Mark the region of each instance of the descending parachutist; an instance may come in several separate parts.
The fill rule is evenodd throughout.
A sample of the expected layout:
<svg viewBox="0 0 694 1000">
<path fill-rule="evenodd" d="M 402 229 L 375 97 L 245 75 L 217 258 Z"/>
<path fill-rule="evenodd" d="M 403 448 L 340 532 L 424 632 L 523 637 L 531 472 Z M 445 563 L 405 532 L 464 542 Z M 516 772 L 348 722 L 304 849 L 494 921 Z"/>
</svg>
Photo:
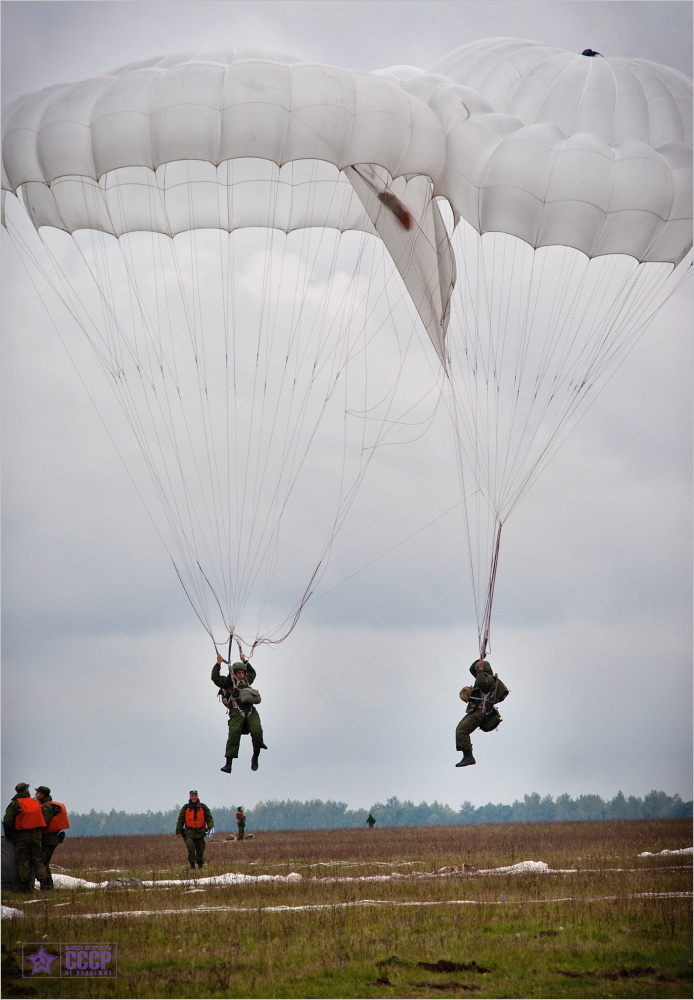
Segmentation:
<svg viewBox="0 0 694 1000">
<path fill-rule="evenodd" d="M 229 714 L 228 735 L 225 752 L 226 761 L 221 771 L 227 773 L 231 773 L 233 759 L 238 757 L 241 736 L 246 733 L 251 735 L 253 750 L 251 765 L 253 771 L 258 770 L 258 758 L 261 749 L 267 749 L 263 739 L 263 733 L 260 717 L 255 706 L 260 702 L 260 695 L 252 686 L 256 676 L 256 672 L 241 650 L 240 660 L 230 665 L 229 675 L 221 675 L 221 663 L 226 662 L 220 654 L 217 655 L 217 661 L 212 670 L 211 679 L 220 689 L 221 699 Z"/>
<path fill-rule="evenodd" d="M 463 767 L 475 764 L 470 734 L 479 727 L 486 732 L 496 729 L 502 720 L 495 706 L 506 698 L 509 691 L 497 675 L 493 674 L 489 661 L 479 658 L 470 665 L 470 672 L 475 679 L 474 687 L 464 686 L 460 692 L 460 699 L 467 703 L 466 714 L 456 727 L 456 749 L 463 752 L 463 758 L 454 766 Z"/>
</svg>

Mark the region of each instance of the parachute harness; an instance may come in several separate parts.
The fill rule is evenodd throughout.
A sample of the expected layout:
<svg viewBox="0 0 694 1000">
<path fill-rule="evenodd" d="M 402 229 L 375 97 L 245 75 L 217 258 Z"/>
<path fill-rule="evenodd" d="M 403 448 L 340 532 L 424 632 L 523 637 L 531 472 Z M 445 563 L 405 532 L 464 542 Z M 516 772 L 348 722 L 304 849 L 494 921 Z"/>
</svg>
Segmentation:
<svg viewBox="0 0 694 1000">
<path fill-rule="evenodd" d="M 221 688 L 218 692 L 218 697 L 230 715 L 233 710 L 237 711 L 245 718 L 247 717 L 241 708 L 237 700 L 239 688 L 238 682 L 232 669 L 232 663 L 231 658 L 234 635 L 233 630 L 229 636 L 227 659 L 222 658 L 222 662 L 229 666 L 229 676 L 231 684 L 230 688 L 225 690 Z M 237 637 L 237 644 L 239 649 L 239 653 L 243 656 L 243 651 L 240 642 Z M 255 646 L 255 642 L 251 648 L 251 656 Z M 216 641 L 215 649 L 218 653 Z"/>
<path fill-rule="evenodd" d="M 486 715 L 491 714 L 495 709 L 497 695 L 499 683 L 498 674 L 494 674 L 495 685 L 492 691 L 485 694 L 481 692 L 477 695 L 471 692 L 470 701 L 479 701 L 478 710 L 481 708 Z"/>
</svg>

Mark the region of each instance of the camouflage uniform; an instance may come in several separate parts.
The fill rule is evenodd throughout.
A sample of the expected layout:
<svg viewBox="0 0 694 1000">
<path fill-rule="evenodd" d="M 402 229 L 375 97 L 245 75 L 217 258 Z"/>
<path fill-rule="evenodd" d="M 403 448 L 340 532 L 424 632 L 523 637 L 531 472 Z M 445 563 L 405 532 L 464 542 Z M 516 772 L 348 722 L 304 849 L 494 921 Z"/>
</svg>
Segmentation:
<svg viewBox="0 0 694 1000">
<path fill-rule="evenodd" d="M 228 760 L 238 757 L 241 735 L 250 733 L 252 740 L 253 754 L 256 759 L 261 749 L 267 749 L 263 739 L 263 732 L 260 717 L 254 705 L 239 705 L 229 708 L 228 735 L 225 752 L 225 756 Z M 222 689 L 229 688 L 238 683 L 232 673 L 238 664 L 232 664 L 229 675 L 221 675 L 221 665 L 217 662 L 213 668 L 211 676 L 213 683 Z M 240 664 L 246 671 L 246 681 L 248 686 L 252 686 L 255 680 L 256 672 L 248 661 L 244 664 Z"/>
<path fill-rule="evenodd" d="M 485 717 L 485 711 L 479 707 L 479 700 L 475 698 L 476 693 L 487 694 L 494 689 L 495 681 L 490 664 L 485 660 L 480 667 L 480 660 L 475 660 L 470 668 L 470 672 L 475 679 L 471 697 L 467 707 L 465 715 L 456 728 L 456 749 L 467 754 L 472 753 L 472 746 L 470 734 L 479 727 Z"/>
<path fill-rule="evenodd" d="M 65 838 L 65 831 L 47 832 L 42 828 L 41 832 L 42 850 L 43 859 L 47 872 L 47 877 L 52 887 L 53 885 L 52 874 L 50 870 L 50 862 L 55 849 Z M 53 818 L 61 813 L 60 806 L 52 801 L 50 789 L 45 786 L 39 786 L 35 792 L 44 794 L 44 799 L 41 803 L 42 812 L 47 826 Z"/>
<path fill-rule="evenodd" d="M 7 808 L 3 821 L 5 836 L 14 842 L 16 863 L 20 882 L 20 891 L 31 893 L 34 887 L 34 878 L 38 878 L 42 888 L 48 887 L 49 874 L 43 860 L 41 828 L 22 830 L 15 830 L 15 822 L 20 812 L 19 799 L 31 798 L 29 786 L 21 782 L 16 788 L 16 793 Z"/>
<path fill-rule="evenodd" d="M 195 867 L 196 861 L 199 869 L 203 867 L 206 835 L 206 830 L 212 829 L 214 825 L 213 817 L 207 805 L 199 801 L 194 802 L 191 800 L 183 806 L 179 813 L 175 834 L 182 834 L 186 844 L 188 860 L 191 867 Z M 205 828 L 185 829 L 186 813 L 187 809 L 202 810 L 205 818 Z"/>
<path fill-rule="evenodd" d="M 243 840 L 245 831 L 246 818 L 240 806 L 236 813 L 237 827 L 237 840 Z"/>
</svg>

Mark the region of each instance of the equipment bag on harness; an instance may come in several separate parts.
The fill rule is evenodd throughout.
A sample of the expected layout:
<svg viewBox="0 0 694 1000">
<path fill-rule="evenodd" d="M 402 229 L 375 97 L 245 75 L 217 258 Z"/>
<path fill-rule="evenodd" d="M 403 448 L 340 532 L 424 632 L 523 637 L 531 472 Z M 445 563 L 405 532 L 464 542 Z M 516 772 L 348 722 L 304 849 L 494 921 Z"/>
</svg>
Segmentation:
<svg viewBox="0 0 694 1000">
<path fill-rule="evenodd" d="M 223 688 L 218 693 L 225 708 L 230 712 L 235 708 L 241 706 L 252 706 L 261 702 L 261 697 L 259 692 L 255 689 L 249 686 L 241 687 L 235 685 Z"/>
<path fill-rule="evenodd" d="M 478 707 L 483 709 L 485 716 L 480 725 L 481 730 L 487 732 L 495 730 L 503 720 L 495 706 L 506 698 L 510 691 L 495 673 L 494 677 L 495 683 L 494 688 L 486 694 L 472 691 L 468 700 L 474 702 L 478 702 Z"/>
</svg>

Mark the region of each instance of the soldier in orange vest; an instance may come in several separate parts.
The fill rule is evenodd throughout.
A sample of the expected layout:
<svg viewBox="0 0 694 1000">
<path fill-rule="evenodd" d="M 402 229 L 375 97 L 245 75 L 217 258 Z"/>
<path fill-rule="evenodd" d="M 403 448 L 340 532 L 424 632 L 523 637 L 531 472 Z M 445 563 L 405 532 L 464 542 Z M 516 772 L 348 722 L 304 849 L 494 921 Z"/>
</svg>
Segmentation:
<svg viewBox="0 0 694 1000">
<path fill-rule="evenodd" d="M 16 793 L 7 808 L 3 820 L 5 836 L 14 842 L 15 856 L 18 871 L 21 893 L 32 893 L 34 888 L 34 877 L 38 877 L 41 890 L 47 890 L 51 888 L 47 870 L 43 860 L 41 837 L 41 830 L 46 824 L 40 804 L 30 796 L 30 789 L 28 783 L 22 782 L 15 786 Z"/>
<path fill-rule="evenodd" d="M 61 803 L 53 801 L 51 797 L 51 790 L 46 786 L 38 786 L 35 790 L 35 798 L 41 805 L 43 815 L 47 825 L 41 831 L 43 861 L 46 867 L 49 884 L 53 890 L 53 881 L 50 869 L 50 862 L 55 849 L 65 838 L 65 830 L 69 828 L 69 822 L 65 806 Z"/>
<path fill-rule="evenodd" d="M 197 861 L 198 868 L 202 868 L 204 864 L 204 855 L 206 830 L 210 833 L 214 832 L 214 823 L 212 815 L 207 805 L 199 801 L 197 790 L 189 790 L 189 802 L 181 808 L 176 825 L 176 835 L 185 839 L 190 867 L 194 869 Z"/>
</svg>

